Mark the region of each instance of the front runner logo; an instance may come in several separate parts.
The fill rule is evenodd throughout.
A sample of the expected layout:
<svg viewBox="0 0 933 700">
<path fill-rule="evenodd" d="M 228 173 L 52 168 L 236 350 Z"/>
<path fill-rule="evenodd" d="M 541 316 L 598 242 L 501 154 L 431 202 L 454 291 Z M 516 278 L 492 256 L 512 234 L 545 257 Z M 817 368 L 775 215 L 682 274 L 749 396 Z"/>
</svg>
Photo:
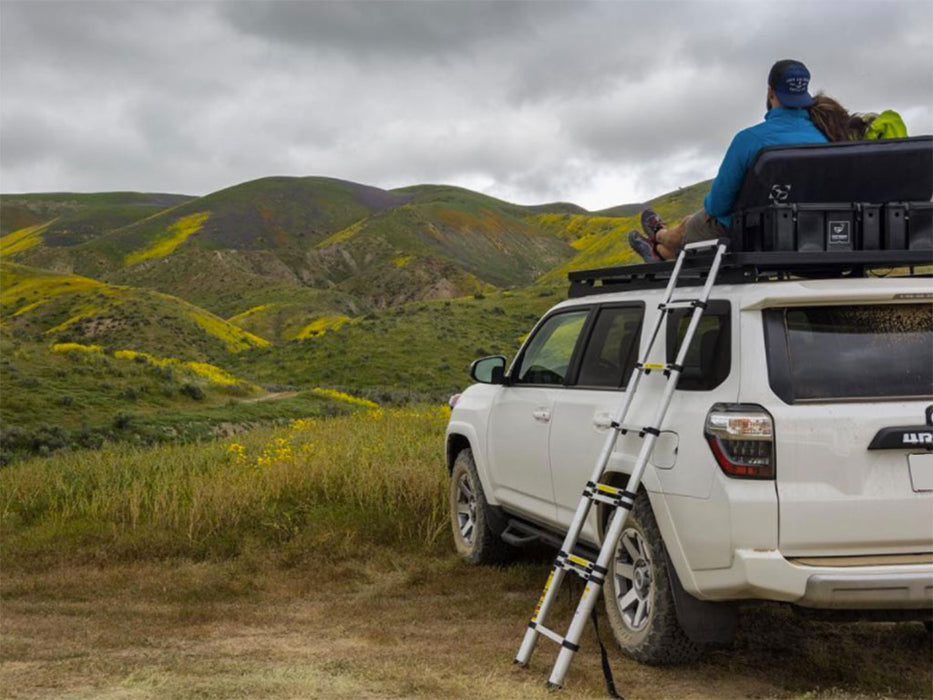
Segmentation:
<svg viewBox="0 0 933 700">
<path fill-rule="evenodd" d="M 902 440 L 903 444 L 908 445 L 933 445 L 933 432 L 919 432 L 917 433 L 903 433 Z"/>
<path fill-rule="evenodd" d="M 773 203 L 785 203 L 789 198 L 792 186 L 791 184 L 784 185 L 778 184 L 773 184 L 769 194 L 769 200 Z"/>
</svg>

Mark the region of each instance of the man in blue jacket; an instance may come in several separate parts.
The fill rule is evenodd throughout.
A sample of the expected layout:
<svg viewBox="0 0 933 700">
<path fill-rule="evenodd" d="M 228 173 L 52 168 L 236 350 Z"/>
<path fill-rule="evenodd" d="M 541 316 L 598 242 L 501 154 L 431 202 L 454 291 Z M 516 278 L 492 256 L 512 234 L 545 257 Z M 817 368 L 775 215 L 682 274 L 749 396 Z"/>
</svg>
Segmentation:
<svg viewBox="0 0 933 700">
<path fill-rule="evenodd" d="M 810 73 L 803 62 L 786 59 L 775 63 L 768 76 L 767 111 L 764 121 L 737 133 L 730 145 L 701 210 L 685 219 L 675 226 L 668 228 L 652 210 L 643 212 L 642 223 L 648 239 L 633 231 L 629 234 L 629 241 L 633 248 L 649 261 L 674 258 L 684 243 L 727 236 L 732 222 L 732 209 L 745 175 L 761 149 L 768 146 L 827 142 L 827 138 L 811 121 L 808 108 L 814 102 L 809 92 Z"/>
</svg>

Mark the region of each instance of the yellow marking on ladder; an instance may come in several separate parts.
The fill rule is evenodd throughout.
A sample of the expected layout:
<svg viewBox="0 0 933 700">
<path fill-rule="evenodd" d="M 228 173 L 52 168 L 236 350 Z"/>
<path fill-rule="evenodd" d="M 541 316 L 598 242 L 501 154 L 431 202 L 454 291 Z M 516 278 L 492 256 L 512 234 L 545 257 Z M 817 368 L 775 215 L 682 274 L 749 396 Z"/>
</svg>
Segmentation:
<svg viewBox="0 0 933 700">
<path fill-rule="evenodd" d="M 551 585 L 554 574 L 554 570 L 552 570 L 549 575 L 544 588 L 537 604 L 534 610 L 531 620 L 532 622 L 536 622 L 540 609 L 543 604 L 544 600 Z"/>
<path fill-rule="evenodd" d="M 568 559 L 574 563 L 584 567 L 589 566 L 590 562 L 574 555 L 568 555 Z"/>
<path fill-rule="evenodd" d="M 665 368 L 665 364 L 661 363 L 644 363 L 644 367 L 648 369 L 663 369 Z"/>
<path fill-rule="evenodd" d="M 597 490 L 613 495 L 617 495 L 620 493 L 620 489 L 603 484 L 596 484 Z"/>
</svg>

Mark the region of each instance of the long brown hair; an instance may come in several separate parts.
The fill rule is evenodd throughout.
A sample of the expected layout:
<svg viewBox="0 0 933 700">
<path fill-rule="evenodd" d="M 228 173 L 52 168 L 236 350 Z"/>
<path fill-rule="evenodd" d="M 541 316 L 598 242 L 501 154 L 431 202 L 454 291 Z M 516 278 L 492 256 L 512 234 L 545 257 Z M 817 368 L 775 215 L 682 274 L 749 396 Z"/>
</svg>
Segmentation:
<svg viewBox="0 0 933 700">
<path fill-rule="evenodd" d="M 807 108 L 812 121 L 830 142 L 857 140 L 863 139 L 870 122 L 863 119 L 861 115 L 849 113 L 838 101 L 820 92 L 813 99 L 812 105 Z"/>
</svg>

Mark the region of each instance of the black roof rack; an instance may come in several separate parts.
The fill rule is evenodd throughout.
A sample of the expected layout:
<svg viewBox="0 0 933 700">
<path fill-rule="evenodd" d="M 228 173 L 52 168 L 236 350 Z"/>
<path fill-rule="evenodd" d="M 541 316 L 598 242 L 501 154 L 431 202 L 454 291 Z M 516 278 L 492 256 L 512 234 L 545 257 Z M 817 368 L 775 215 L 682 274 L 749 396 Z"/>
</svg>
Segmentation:
<svg viewBox="0 0 933 700">
<path fill-rule="evenodd" d="M 907 268 L 909 276 L 930 276 L 933 271 L 933 250 L 888 250 L 864 251 L 819 252 L 738 252 L 725 254 L 717 279 L 718 284 L 736 284 L 786 280 L 796 278 L 821 279 L 881 276 L 883 271 L 895 268 Z M 674 265 L 673 261 L 611 267 L 569 273 L 570 286 L 568 296 L 572 298 L 621 291 L 659 288 L 667 286 Z M 680 286 L 700 285 L 704 283 L 708 275 L 712 254 L 696 254 L 685 257 L 678 281 Z M 917 267 L 930 267 L 918 272 Z"/>
</svg>

